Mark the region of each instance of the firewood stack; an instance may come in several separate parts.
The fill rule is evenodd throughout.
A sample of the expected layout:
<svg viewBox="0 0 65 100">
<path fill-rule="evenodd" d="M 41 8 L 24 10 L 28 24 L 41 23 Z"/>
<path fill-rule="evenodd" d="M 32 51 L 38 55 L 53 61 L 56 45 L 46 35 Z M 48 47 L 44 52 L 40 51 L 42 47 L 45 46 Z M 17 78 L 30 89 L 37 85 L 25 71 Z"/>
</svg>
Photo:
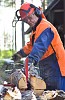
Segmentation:
<svg viewBox="0 0 65 100">
<path fill-rule="evenodd" d="M 30 83 L 32 88 L 30 89 L 33 89 L 36 95 L 39 95 L 43 93 L 44 89 L 46 89 L 46 85 L 44 81 L 43 79 L 42 81 L 42 78 L 38 76 L 37 72 L 34 70 L 34 72 L 32 71 L 30 71 L 30 75 L 29 80 Z M 20 90 L 26 90 L 27 88 L 27 84 L 26 77 L 21 70 L 17 70 L 11 74 L 9 79 L 11 84 L 15 84 Z"/>
<path fill-rule="evenodd" d="M 37 72 L 34 70 L 30 72 L 29 80 L 27 81 L 29 81 L 31 85 L 31 89 L 29 90 L 27 90 L 27 82 L 26 77 L 22 72 L 21 70 L 17 70 L 11 74 L 9 79 L 10 83 L 10 84 L 14 84 L 15 88 L 14 89 L 8 88 L 10 87 L 6 88 L 9 90 L 7 90 L 3 100 L 65 100 L 65 92 L 63 91 L 58 90 L 54 91 L 48 91 L 50 90 L 45 91 L 46 87 L 46 85 L 44 81 L 43 79 L 42 81 L 42 78 L 38 76 Z"/>
<path fill-rule="evenodd" d="M 13 91 L 8 91 L 4 97 L 4 99 L 2 100 L 65 100 L 65 93 L 58 90 L 54 91 L 51 91 L 47 90 L 49 91 L 44 91 L 42 94 L 42 95 L 37 96 L 37 94 L 36 96 L 33 90 L 29 90 L 23 91 L 21 94 L 20 91 L 16 90 Z"/>
</svg>

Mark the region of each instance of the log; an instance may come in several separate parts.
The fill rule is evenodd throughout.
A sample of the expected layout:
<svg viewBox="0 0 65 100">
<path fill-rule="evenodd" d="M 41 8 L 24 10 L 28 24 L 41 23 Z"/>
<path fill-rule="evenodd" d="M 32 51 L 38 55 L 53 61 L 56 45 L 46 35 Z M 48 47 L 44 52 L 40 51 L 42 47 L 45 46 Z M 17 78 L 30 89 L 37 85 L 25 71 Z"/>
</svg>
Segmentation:
<svg viewBox="0 0 65 100">
<path fill-rule="evenodd" d="M 46 90 L 46 83 L 44 82 L 45 81 L 40 78 L 41 77 L 32 76 L 31 74 L 30 79 L 30 83 L 36 95 L 41 95 L 43 92 L 45 88 Z"/>
<path fill-rule="evenodd" d="M 19 89 L 23 90 L 27 89 L 27 84 L 26 77 L 20 69 L 18 69 L 10 75 L 9 79 L 10 83 L 16 85 Z"/>
<path fill-rule="evenodd" d="M 6 93 L 6 94 L 3 99 L 4 100 L 13 100 L 11 96 L 10 97 L 9 93 Z"/>
</svg>

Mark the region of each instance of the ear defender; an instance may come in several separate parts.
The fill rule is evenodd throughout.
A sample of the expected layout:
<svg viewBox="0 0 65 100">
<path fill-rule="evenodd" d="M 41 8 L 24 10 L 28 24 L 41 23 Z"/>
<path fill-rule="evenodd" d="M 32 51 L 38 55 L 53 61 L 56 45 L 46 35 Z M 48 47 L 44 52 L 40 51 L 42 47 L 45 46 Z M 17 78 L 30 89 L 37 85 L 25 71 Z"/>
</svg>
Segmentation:
<svg viewBox="0 0 65 100">
<path fill-rule="evenodd" d="M 35 14 L 38 18 L 39 17 L 41 16 L 41 12 L 39 8 L 38 8 L 32 4 L 29 5 L 31 6 L 29 7 L 34 8 Z"/>
</svg>

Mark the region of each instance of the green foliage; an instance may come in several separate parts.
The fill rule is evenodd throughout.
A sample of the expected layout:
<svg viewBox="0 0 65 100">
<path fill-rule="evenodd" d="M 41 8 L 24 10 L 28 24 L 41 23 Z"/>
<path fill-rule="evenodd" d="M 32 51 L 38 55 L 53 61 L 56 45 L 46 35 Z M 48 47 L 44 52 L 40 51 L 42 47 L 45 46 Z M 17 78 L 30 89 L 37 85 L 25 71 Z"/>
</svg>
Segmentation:
<svg viewBox="0 0 65 100">
<path fill-rule="evenodd" d="M 0 59 L 5 58 L 9 58 L 13 55 L 15 51 L 13 50 L 3 50 L 1 51 L 0 49 Z"/>
<path fill-rule="evenodd" d="M 2 60 L 0 60 L 0 69 L 1 69 L 4 63 L 4 61 Z"/>
</svg>

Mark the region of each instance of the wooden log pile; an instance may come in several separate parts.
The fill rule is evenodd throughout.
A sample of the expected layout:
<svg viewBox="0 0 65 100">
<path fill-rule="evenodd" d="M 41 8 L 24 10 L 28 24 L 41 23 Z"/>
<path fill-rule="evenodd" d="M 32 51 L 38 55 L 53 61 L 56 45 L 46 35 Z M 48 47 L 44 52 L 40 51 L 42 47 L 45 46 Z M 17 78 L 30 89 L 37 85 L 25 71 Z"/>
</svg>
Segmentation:
<svg viewBox="0 0 65 100">
<path fill-rule="evenodd" d="M 10 83 L 4 84 L 3 87 L 4 85 L 4 89 L 2 89 L 2 91 L 6 88 L 5 94 L 2 96 L 0 97 L 3 97 L 3 100 L 65 100 L 65 92 L 61 90 L 62 91 L 58 90 L 54 91 L 53 90 L 51 91 L 47 90 L 46 92 L 45 88 L 46 90 L 46 85 L 44 81 L 43 79 L 42 81 L 42 78 L 35 74 L 30 74 L 29 81 L 28 79 L 29 83 L 30 81 L 31 89 L 28 90 L 26 77 L 22 71 L 21 70 L 17 70 L 11 74 L 9 80 Z M 15 84 L 11 86 L 10 84 Z M 4 92 L 1 92 L 1 96 L 2 94 Z M 11 87 L 14 86 L 16 87 Z"/>
</svg>

